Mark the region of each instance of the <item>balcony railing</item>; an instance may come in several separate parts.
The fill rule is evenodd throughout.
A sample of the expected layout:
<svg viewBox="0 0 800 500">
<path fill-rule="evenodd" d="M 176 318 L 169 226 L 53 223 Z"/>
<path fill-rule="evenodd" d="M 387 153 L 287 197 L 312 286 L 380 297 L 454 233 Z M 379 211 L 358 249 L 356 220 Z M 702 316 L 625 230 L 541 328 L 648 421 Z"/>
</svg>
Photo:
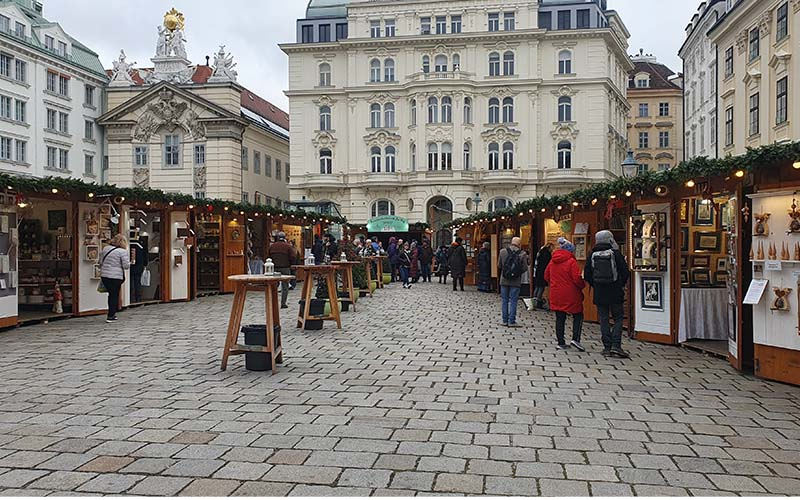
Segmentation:
<svg viewBox="0 0 800 500">
<path fill-rule="evenodd" d="M 459 71 L 447 71 L 443 72 L 439 71 L 427 72 L 421 71 L 408 76 L 408 80 L 413 82 L 418 81 L 427 81 L 450 80 L 469 80 L 474 78 L 474 73 L 462 71 L 458 70 Z"/>
</svg>

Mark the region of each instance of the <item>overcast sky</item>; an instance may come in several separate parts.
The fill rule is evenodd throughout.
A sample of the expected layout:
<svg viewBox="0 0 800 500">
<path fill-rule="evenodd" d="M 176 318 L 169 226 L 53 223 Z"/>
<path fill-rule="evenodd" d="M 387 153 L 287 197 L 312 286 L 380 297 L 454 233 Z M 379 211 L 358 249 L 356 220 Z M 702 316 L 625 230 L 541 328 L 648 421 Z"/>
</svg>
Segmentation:
<svg viewBox="0 0 800 500">
<path fill-rule="evenodd" d="M 205 56 L 210 55 L 223 43 L 238 63 L 239 82 L 280 107 L 287 109 L 287 100 L 283 93 L 287 85 L 287 60 L 276 44 L 295 41 L 295 20 L 304 16 L 307 0 L 43 0 L 46 18 L 60 23 L 68 33 L 98 53 L 105 67 L 110 67 L 122 47 L 131 61 L 137 61 L 141 67 L 151 66 L 150 59 L 154 55 L 157 36 L 156 27 L 161 24 L 165 12 L 174 6 L 185 15 L 188 57 L 196 64 L 205 64 Z M 699 5 L 700 0 L 609 0 L 609 8 L 617 10 L 631 33 L 629 53 L 633 53 L 642 48 L 678 72 L 682 68 L 677 52 L 684 39 L 684 29 Z"/>
</svg>

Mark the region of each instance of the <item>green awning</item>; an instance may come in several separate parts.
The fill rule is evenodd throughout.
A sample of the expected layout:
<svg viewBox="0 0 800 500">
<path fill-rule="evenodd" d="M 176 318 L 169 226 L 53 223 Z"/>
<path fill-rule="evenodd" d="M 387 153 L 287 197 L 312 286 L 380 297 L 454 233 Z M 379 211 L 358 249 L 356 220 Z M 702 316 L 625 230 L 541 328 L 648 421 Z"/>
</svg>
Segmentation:
<svg viewBox="0 0 800 500">
<path fill-rule="evenodd" d="M 407 219 L 396 216 L 382 216 L 370 220 L 367 224 L 367 231 L 370 233 L 405 233 L 409 231 L 409 223 Z"/>
</svg>

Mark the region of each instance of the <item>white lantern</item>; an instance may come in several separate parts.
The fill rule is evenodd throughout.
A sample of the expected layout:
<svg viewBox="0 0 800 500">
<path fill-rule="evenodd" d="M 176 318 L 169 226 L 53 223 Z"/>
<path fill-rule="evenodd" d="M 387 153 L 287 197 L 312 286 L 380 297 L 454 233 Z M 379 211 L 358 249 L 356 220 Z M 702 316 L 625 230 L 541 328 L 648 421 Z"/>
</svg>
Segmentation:
<svg viewBox="0 0 800 500">
<path fill-rule="evenodd" d="M 264 274 L 270 276 L 274 275 L 275 273 L 275 267 L 274 263 L 271 258 L 267 258 L 264 265 Z"/>
</svg>

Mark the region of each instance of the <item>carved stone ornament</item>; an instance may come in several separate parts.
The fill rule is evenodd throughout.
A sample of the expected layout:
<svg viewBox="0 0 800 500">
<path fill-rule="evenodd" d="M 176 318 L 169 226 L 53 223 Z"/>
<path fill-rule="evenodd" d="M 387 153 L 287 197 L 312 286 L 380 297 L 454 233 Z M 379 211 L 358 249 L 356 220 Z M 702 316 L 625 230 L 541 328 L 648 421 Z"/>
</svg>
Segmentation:
<svg viewBox="0 0 800 500">
<path fill-rule="evenodd" d="M 569 86 L 565 85 L 557 89 L 550 92 L 557 97 L 562 97 L 566 96 L 571 97 L 577 94 L 579 92 L 573 89 Z"/>
<path fill-rule="evenodd" d="M 793 12 L 796 13 L 800 12 L 800 0 L 791 0 L 791 3 L 793 8 Z"/>
<path fill-rule="evenodd" d="M 452 142 L 453 138 L 452 135 L 452 131 L 441 127 L 437 127 L 428 131 L 426 135 L 433 142 L 441 143 L 444 142 Z"/>
<path fill-rule="evenodd" d="M 496 97 L 502 99 L 506 97 L 514 97 L 519 94 L 519 92 L 507 86 L 489 90 L 483 93 L 486 97 Z"/>
<path fill-rule="evenodd" d="M 773 17 L 771 10 L 766 10 L 759 19 L 759 26 L 760 34 L 761 38 L 765 38 L 769 36 L 771 26 Z"/>
<path fill-rule="evenodd" d="M 325 106 L 332 107 L 336 104 L 337 100 L 334 99 L 327 95 L 323 95 L 318 99 L 312 102 L 318 107 Z"/>
<path fill-rule="evenodd" d="M 569 139 L 573 140 L 577 138 L 579 134 L 579 131 L 576 126 L 575 122 L 554 122 L 554 128 L 551 132 L 551 137 L 555 140 L 562 140 Z"/>
<path fill-rule="evenodd" d="M 379 130 L 364 136 L 365 143 L 369 146 L 379 146 L 392 145 L 399 146 L 401 138 L 399 134 L 388 132 L 384 130 Z"/>
<path fill-rule="evenodd" d="M 238 74 L 235 70 L 236 64 L 233 60 L 233 56 L 225 52 L 225 45 L 221 45 L 218 52 L 214 56 L 214 71 L 208 82 L 236 82 Z"/>
<path fill-rule="evenodd" d="M 194 167 L 193 179 L 194 187 L 194 191 L 205 191 L 207 184 L 206 167 L 204 166 Z"/>
<path fill-rule="evenodd" d="M 337 140 L 330 131 L 319 131 L 312 140 L 314 147 L 318 149 L 321 148 L 334 149 L 337 142 Z"/>
<path fill-rule="evenodd" d="M 121 87 L 134 86 L 135 84 L 130 74 L 133 69 L 133 66 L 137 63 L 128 63 L 126 60 L 127 57 L 123 49 L 121 50 L 118 59 L 112 63 L 113 71 L 111 79 L 108 85 L 110 87 Z"/>
<path fill-rule="evenodd" d="M 133 130 L 133 138 L 139 142 L 148 142 L 152 136 L 162 127 L 173 129 L 180 127 L 195 140 L 203 139 L 206 135 L 206 126 L 200 121 L 197 113 L 189 108 L 187 102 L 180 102 L 175 98 L 175 94 L 165 87 L 159 94 L 159 100 L 148 105 L 146 111 L 142 114 Z"/>
<path fill-rule="evenodd" d="M 738 34 L 736 38 L 736 45 L 738 53 L 741 55 L 745 53 L 748 43 L 748 30 L 744 30 Z"/>
<path fill-rule="evenodd" d="M 134 167 L 132 175 L 132 183 L 134 188 L 149 188 L 150 182 L 150 172 L 149 168 L 145 167 L 144 168 L 138 167 Z"/>
<path fill-rule="evenodd" d="M 480 135 L 486 142 L 505 142 L 510 141 L 516 144 L 521 135 L 521 131 L 510 128 L 504 125 L 500 125 L 491 129 L 485 131 Z"/>
<path fill-rule="evenodd" d="M 391 102 L 395 102 L 397 98 L 389 93 L 377 93 L 368 98 L 368 103 L 378 103 L 382 105 Z"/>
</svg>

